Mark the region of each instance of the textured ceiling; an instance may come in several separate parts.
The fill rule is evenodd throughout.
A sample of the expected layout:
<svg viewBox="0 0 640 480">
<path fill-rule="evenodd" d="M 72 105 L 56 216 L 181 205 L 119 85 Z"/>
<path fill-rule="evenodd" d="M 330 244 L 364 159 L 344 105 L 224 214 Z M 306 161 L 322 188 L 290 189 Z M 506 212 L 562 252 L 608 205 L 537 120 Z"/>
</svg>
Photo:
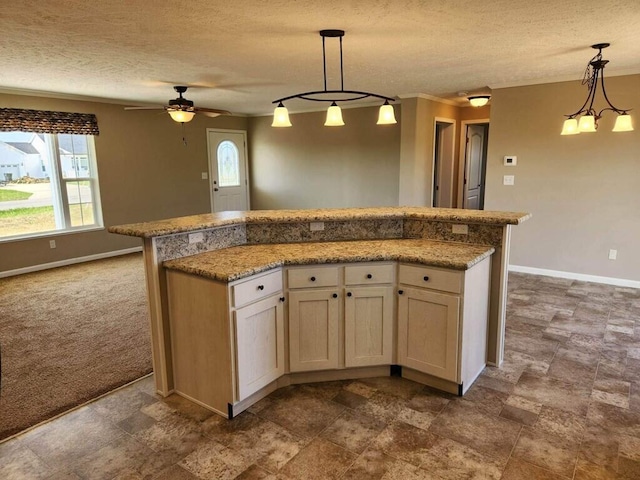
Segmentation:
<svg viewBox="0 0 640 480">
<path fill-rule="evenodd" d="M 261 114 L 271 111 L 273 99 L 309 90 L 322 89 L 322 49 L 318 31 L 325 28 L 345 29 L 344 52 L 345 88 L 370 91 L 390 97 L 420 93 L 455 100 L 458 91 L 487 92 L 491 88 L 578 79 L 595 51 L 589 48 L 592 43 L 609 42 L 613 45 L 604 52 L 607 75 L 640 73 L 640 0 L 485 0 L 325 0 L 321 1 L 119 0 L 98 1 L 62 0 L 0 0 L 0 91 L 28 90 L 100 98 L 123 103 L 164 103 L 177 96 L 170 86 L 181 84 L 193 86 L 186 94 L 197 106 L 226 109 L 239 114 Z M 329 88 L 336 88 L 338 43 L 327 39 Z M 291 111 L 310 110 L 310 102 L 294 101 L 288 105 Z"/>
</svg>

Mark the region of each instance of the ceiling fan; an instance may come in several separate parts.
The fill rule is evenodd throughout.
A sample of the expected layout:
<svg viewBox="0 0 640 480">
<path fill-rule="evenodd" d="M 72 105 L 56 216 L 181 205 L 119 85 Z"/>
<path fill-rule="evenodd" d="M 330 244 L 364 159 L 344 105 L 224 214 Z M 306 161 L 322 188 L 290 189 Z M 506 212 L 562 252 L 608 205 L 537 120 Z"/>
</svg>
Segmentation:
<svg viewBox="0 0 640 480">
<path fill-rule="evenodd" d="M 166 110 L 174 121 L 181 123 L 185 123 L 191 121 L 196 113 L 201 113 L 206 116 L 215 117 L 222 115 L 229 115 L 232 113 L 225 110 L 195 107 L 194 102 L 183 97 L 183 93 L 187 92 L 188 86 L 173 86 L 174 90 L 179 93 L 179 97 L 175 99 L 169 100 L 168 105 L 162 106 L 141 106 L 125 107 L 125 110 L 149 110 L 162 109 Z"/>
</svg>

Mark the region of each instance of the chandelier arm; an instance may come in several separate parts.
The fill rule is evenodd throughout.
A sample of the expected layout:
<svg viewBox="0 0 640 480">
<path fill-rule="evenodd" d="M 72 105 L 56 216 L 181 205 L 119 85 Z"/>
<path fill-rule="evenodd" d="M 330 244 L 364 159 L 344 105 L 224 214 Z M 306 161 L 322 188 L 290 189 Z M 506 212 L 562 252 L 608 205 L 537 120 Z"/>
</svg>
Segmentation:
<svg viewBox="0 0 640 480">
<path fill-rule="evenodd" d="M 606 93 L 604 82 L 604 75 L 602 72 L 601 79 L 601 89 L 604 97 L 610 108 L 605 108 L 600 111 L 600 115 L 603 111 L 607 110 L 611 110 L 619 114 L 626 114 L 627 110 L 624 110 L 616 108 L 611 102 L 608 98 L 607 94 Z"/>
<path fill-rule="evenodd" d="M 296 98 L 299 98 L 312 101 L 323 102 L 343 102 L 357 100 L 370 97 L 378 98 L 382 100 L 393 102 L 396 100 L 392 98 L 373 93 L 361 91 L 349 90 L 328 90 L 324 90 L 312 91 L 300 93 L 275 100 L 271 103 L 275 104 Z M 322 94 L 347 94 L 356 95 L 356 97 L 344 98 L 309 98 L 310 95 L 320 95 Z"/>
<path fill-rule="evenodd" d="M 589 87 L 588 95 L 584 103 L 579 110 L 574 113 L 569 115 L 564 115 L 569 118 L 574 118 L 582 113 L 586 111 L 587 113 L 591 110 L 595 97 L 596 90 L 597 84 L 597 75 L 594 75 L 594 80 Z M 585 108 L 591 100 L 591 103 L 588 110 Z"/>
<path fill-rule="evenodd" d="M 326 37 L 322 36 L 322 40 L 323 60 L 323 69 L 324 87 L 325 92 L 327 89 L 327 76 L 326 61 L 325 42 L 325 38 Z"/>
<path fill-rule="evenodd" d="M 340 72 L 341 86 L 341 90 L 344 90 L 343 66 L 343 51 L 342 44 L 343 36 L 339 37 L 340 53 Z M 326 85 L 325 88 L 326 90 Z"/>
</svg>

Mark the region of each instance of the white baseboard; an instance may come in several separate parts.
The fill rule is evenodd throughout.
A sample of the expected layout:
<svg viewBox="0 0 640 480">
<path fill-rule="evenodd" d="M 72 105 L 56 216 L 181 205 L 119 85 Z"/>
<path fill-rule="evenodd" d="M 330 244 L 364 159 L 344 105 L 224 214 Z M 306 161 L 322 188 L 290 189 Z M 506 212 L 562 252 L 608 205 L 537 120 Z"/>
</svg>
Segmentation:
<svg viewBox="0 0 640 480">
<path fill-rule="evenodd" d="M 73 258 L 49 263 L 36 265 L 17 269 L 4 271 L 0 272 L 0 278 L 2 278 L 34 272 L 64 266 L 101 259 L 134 253 L 143 251 L 141 245 L 140 247 L 136 247 L 86 256 Z"/>
<path fill-rule="evenodd" d="M 617 286 L 635 288 L 640 288 L 640 281 L 600 276 L 591 275 L 560 271 L 515 265 L 509 265 L 509 271 L 538 275 L 542 275 L 577 280 L 598 283 L 607 284 Z"/>
</svg>

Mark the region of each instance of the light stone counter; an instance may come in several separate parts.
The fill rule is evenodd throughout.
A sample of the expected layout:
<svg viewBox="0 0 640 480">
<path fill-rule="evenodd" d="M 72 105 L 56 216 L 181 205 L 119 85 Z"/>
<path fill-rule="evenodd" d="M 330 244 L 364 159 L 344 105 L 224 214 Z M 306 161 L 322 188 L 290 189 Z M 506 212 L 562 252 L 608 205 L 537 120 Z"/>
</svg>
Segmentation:
<svg viewBox="0 0 640 480">
<path fill-rule="evenodd" d="M 264 245 L 249 245 L 227 248 L 203 253 L 164 262 L 164 267 L 224 282 L 230 282 L 281 266 L 292 265 L 383 261 L 398 261 L 465 271 L 496 251 L 491 247 L 425 240 L 392 240 L 278 244 Z"/>
<path fill-rule="evenodd" d="M 262 210 L 205 214 L 163 220 L 109 227 L 108 232 L 142 238 L 150 316 L 153 361 L 157 392 L 166 396 L 173 391 L 173 374 L 164 264 L 170 266 L 175 259 L 185 259 L 174 264 L 187 266 L 194 272 L 203 272 L 205 263 L 221 261 L 215 252 L 224 249 L 239 253 L 243 263 L 240 274 L 231 263 L 223 268 L 220 262 L 214 269 L 214 278 L 232 279 L 239 275 L 255 273 L 259 269 L 271 268 L 272 262 L 285 261 L 293 251 L 308 253 L 300 255 L 305 261 L 323 263 L 333 261 L 347 262 L 367 260 L 390 259 L 464 269 L 471 259 L 495 250 L 491 260 L 491 292 L 489 322 L 488 357 L 489 364 L 500 365 L 503 358 L 510 229 L 531 217 L 528 213 L 418 207 L 382 207 L 296 210 Z M 372 242 L 381 240 L 397 242 L 398 248 L 387 256 L 373 247 L 364 259 L 361 251 L 349 252 L 355 241 Z M 464 255 L 453 253 L 457 247 L 461 250 L 479 248 L 478 252 L 465 260 Z M 251 250 L 231 248 L 250 246 Z M 239 252 L 259 252 L 260 255 Z"/>
</svg>

